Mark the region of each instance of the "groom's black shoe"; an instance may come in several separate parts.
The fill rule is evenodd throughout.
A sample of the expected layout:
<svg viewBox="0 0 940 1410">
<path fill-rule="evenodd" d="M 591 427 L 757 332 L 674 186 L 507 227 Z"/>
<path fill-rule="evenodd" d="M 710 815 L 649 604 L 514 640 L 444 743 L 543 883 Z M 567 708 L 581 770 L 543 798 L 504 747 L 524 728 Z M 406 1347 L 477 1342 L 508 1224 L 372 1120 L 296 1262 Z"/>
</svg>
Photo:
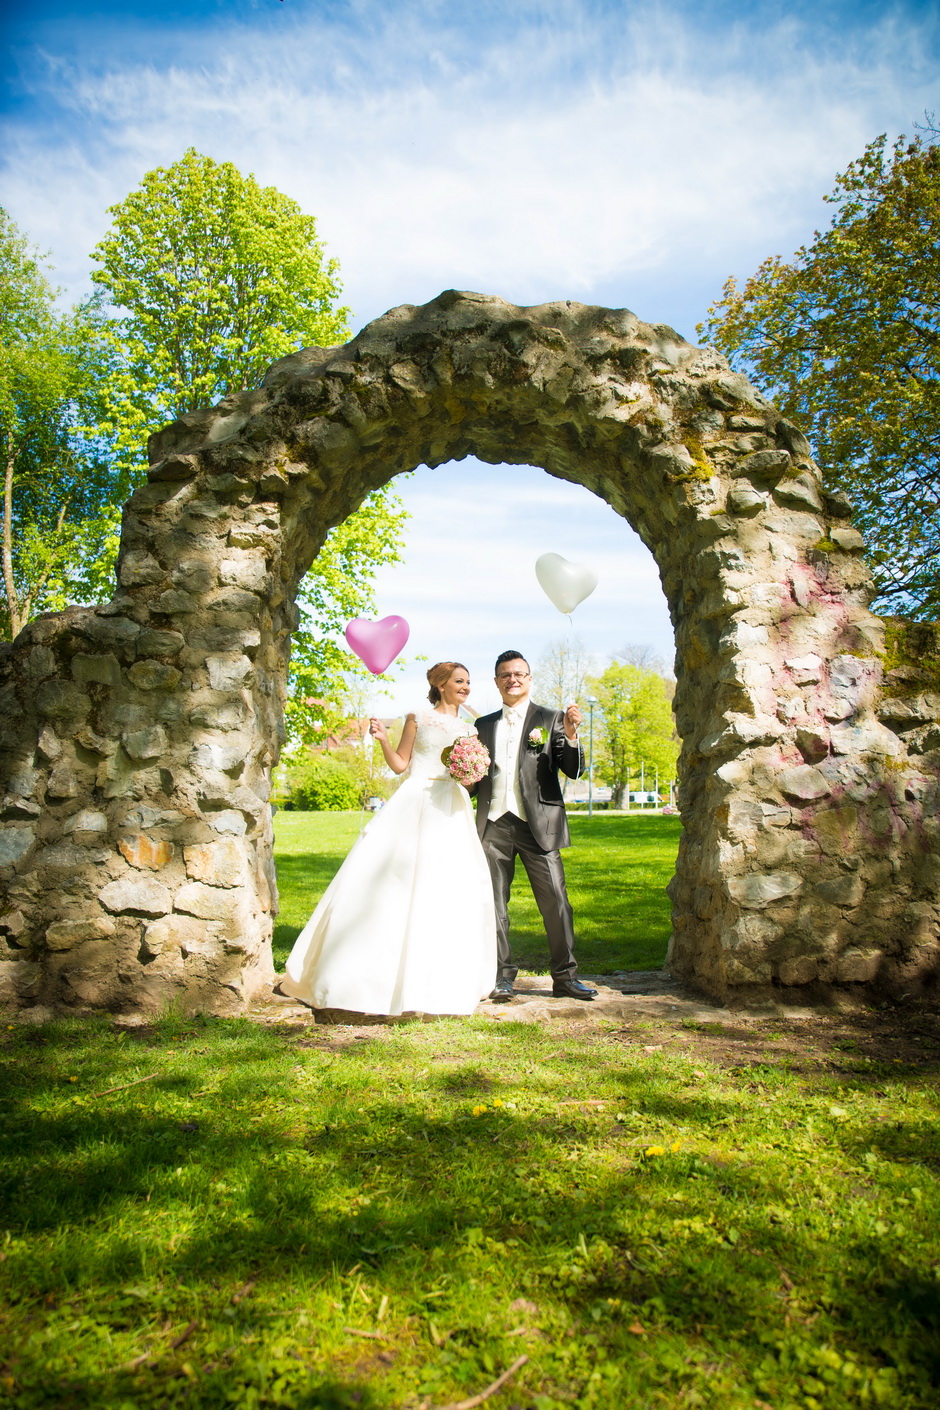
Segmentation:
<svg viewBox="0 0 940 1410">
<path fill-rule="evenodd" d="M 489 997 L 493 1002 L 507 1002 L 511 1000 L 514 992 L 513 985 L 513 981 L 508 979 L 498 979 Z"/>
<path fill-rule="evenodd" d="M 567 997 L 582 1000 L 593 1000 L 597 993 L 596 989 L 590 988 L 576 979 L 572 979 L 553 983 L 553 997 Z"/>
</svg>

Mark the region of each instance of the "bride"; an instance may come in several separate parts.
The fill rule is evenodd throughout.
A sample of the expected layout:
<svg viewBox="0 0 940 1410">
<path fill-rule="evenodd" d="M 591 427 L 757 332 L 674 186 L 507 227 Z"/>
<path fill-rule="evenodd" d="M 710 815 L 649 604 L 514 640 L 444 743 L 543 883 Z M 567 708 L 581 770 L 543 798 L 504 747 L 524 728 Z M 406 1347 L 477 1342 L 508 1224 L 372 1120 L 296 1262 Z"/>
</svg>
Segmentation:
<svg viewBox="0 0 940 1410">
<path fill-rule="evenodd" d="M 398 748 L 393 750 L 383 723 L 372 718 L 369 731 L 378 739 L 388 766 L 397 774 L 412 770 L 385 807 L 367 824 L 293 946 L 279 990 L 316 1008 L 335 1008 L 365 1013 L 395 1015 L 407 1012 L 468 1015 L 493 987 L 496 965 L 496 931 L 492 886 L 467 790 L 451 778 L 441 756 L 444 749 L 477 730 L 458 719 L 458 710 L 470 694 L 469 672 L 461 663 L 441 661 L 427 672 L 431 708 L 407 715 Z"/>
</svg>

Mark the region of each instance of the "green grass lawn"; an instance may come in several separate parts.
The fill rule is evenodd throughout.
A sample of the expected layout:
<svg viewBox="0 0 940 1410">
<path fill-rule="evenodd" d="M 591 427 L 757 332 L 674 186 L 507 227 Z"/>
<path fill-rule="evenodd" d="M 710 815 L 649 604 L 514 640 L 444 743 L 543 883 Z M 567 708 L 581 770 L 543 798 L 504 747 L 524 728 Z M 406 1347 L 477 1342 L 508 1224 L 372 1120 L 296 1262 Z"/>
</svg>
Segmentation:
<svg viewBox="0 0 940 1410">
<path fill-rule="evenodd" d="M 23 1410 L 160 1410 L 164 1407 L 290 1407 L 294 1410 L 428 1410 L 472 1399 L 523 1358 L 492 1410 L 767 1410 L 925 1410 L 936 1405 L 940 1373 L 938 1028 L 906 1050 L 890 1033 L 874 1058 L 854 1041 L 812 1043 L 783 1019 L 722 1038 L 720 1026 L 584 1021 L 541 1027 L 475 1018 L 372 1028 L 270 1028 L 245 1020 L 167 1020 L 125 1032 L 102 1020 L 0 1031 L 0 1401 Z"/>
<path fill-rule="evenodd" d="M 678 818 L 636 814 L 625 815 L 571 815 L 572 847 L 564 853 L 569 892 L 575 913 L 578 963 L 585 973 L 603 973 L 659 967 L 663 963 L 670 934 L 670 903 L 664 889 L 673 875 L 681 825 Z M 276 851 L 281 908 L 275 931 L 275 962 L 282 968 L 294 940 L 361 829 L 361 814 L 280 812 L 276 816 Z M 511 901 L 512 940 L 517 959 L 524 968 L 540 974 L 548 971 L 548 950 L 537 909 L 520 862 Z"/>
</svg>

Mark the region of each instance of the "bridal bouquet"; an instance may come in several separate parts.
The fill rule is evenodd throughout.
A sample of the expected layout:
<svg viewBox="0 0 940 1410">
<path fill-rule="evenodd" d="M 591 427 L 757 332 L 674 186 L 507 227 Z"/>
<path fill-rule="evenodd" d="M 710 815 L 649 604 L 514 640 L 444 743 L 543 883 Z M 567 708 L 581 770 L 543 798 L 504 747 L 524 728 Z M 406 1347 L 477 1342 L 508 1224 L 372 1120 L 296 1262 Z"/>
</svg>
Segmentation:
<svg viewBox="0 0 940 1410">
<path fill-rule="evenodd" d="M 443 750 L 441 758 L 453 779 L 461 785 L 471 785 L 483 778 L 490 765 L 490 758 L 487 748 L 474 736 L 469 736 L 457 740 L 454 744 Z"/>
</svg>

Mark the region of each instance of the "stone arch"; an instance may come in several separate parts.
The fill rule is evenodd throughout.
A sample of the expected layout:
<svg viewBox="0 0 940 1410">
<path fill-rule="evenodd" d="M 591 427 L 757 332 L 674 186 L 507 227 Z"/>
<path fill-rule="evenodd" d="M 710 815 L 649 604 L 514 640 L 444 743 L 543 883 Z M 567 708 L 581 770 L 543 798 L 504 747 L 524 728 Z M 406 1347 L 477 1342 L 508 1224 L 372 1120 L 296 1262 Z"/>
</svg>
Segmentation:
<svg viewBox="0 0 940 1410">
<path fill-rule="evenodd" d="M 923 689 L 883 702 L 884 623 L 869 613 L 870 578 L 846 501 L 825 492 L 805 438 L 712 350 L 692 347 L 667 326 L 642 324 L 632 313 L 563 301 L 525 309 L 482 295 L 449 291 L 423 307 L 402 306 L 373 322 L 344 347 L 306 349 L 273 365 L 262 387 L 183 418 L 152 437 L 150 477 L 125 506 L 117 591 L 110 603 L 36 619 L 3 654 L 2 708 L 7 782 L 0 829 L 2 989 L 13 1002 L 46 1012 L 64 1007 L 148 1010 L 174 997 L 190 1008 L 234 1012 L 272 979 L 270 940 L 276 904 L 268 782 L 278 751 L 296 588 L 330 529 L 397 472 L 467 457 L 530 464 L 592 489 L 633 525 L 655 556 L 675 629 L 683 837 L 672 891 L 674 930 L 669 963 L 676 974 L 720 998 L 847 984 L 911 985 L 937 972 L 937 762 Z"/>
</svg>

